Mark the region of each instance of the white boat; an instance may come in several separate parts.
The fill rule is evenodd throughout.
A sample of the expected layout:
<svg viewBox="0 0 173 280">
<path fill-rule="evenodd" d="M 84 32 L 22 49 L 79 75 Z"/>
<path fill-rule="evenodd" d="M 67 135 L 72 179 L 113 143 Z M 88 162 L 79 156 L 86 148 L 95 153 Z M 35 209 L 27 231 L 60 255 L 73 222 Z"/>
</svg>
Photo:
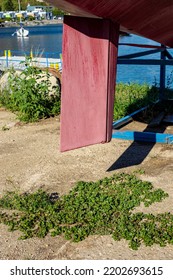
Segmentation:
<svg viewBox="0 0 173 280">
<path fill-rule="evenodd" d="M 28 37 L 29 33 L 29 31 L 25 29 L 24 28 L 21 24 L 21 27 L 12 34 L 13 37 L 16 33 L 17 35 L 17 37 Z"/>
<path fill-rule="evenodd" d="M 25 29 L 24 28 L 21 20 L 21 16 L 20 18 L 20 28 L 13 33 L 12 35 L 14 35 L 16 33 L 18 37 L 27 37 L 29 35 L 29 31 Z M 19 12 L 20 14 L 21 10 L 21 7 L 20 0 L 18 0 Z"/>
<path fill-rule="evenodd" d="M 29 35 L 29 31 L 23 28 L 24 27 L 19 27 L 21 28 L 17 30 L 16 33 L 18 37 L 27 37 Z"/>
</svg>

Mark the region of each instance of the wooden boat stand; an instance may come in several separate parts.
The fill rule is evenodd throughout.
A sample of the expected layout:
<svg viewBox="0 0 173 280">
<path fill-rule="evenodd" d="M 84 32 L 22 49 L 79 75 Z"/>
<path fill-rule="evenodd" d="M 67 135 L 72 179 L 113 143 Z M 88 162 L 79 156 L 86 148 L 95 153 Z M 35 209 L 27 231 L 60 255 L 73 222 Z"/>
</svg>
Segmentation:
<svg viewBox="0 0 173 280">
<path fill-rule="evenodd" d="M 133 46 L 137 47 L 150 48 L 150 50 L 134 53 L 126 55 L 120 56 L 118 58 L 117 64 L 125 65 L 156 65 L 160 66 L 160 93 L 158 101 L 162 102 L 165 98 L 164 92 L 165 88 L 166 66 L 169 65 L 173 65 L 173 57 L 170 53 L 168 48 L 164 45 L 158 46 L 151 45 L 131 44 L 119 44 L 122 45 Z M 131 122 L 136 115 L 141 112 L 147 108 L 147 106 L 132 113 L 125 117 L 113 122 L 113 129 L 112 138 L 113 138 L 143 142 L 158 143 L 173 144 L 173 134 L 159 133 L 155 132 L 151 132 L 129 131 L 130 130 L 124 131 L 120 131 L 119 128 L 126 125 L 127 123 Z M 163 112 L 162 112 L 152 121 L 151 126 L 158 126 L 161 122 L 164 116 Z M 160 52 L 160 59 L 141 59 L 140 56 L 146 56 L 152 54 Z"/>
</svg>

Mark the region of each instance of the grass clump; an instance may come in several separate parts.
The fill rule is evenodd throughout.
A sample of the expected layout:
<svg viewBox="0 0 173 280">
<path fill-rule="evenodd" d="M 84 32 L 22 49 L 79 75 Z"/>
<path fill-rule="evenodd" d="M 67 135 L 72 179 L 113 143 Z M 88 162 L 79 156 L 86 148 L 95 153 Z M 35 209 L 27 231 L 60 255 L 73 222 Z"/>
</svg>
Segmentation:
<svg viewBox="0 0 173 280">
<path fill-rule="evenodd" d="M 159 98 L 159 91 L 158 87 L 154 86 L 150 86 L 146 84 L 141 85 L 139 84 L 134 83 L 128 84 L 120 83 L 116 85 L 116 89 L 114 107 L 114 120 L 117 120 L 139 109 L 152 103 L 157 101 Z"/>
<path fill-rule="evenodd" d="M 124 239 L 129 240 L 129 246 L 134 249 L 138 248 L 142 242 L 148 246 L 150 246 L 155 243 L 164 246 L 168 243 L 173 243 L 173 216 L 169 213 L 156 215 L 141 213 L 134 213 L 133 210 L 142 203 L 147 207 L 153 203 L 160 201 L 169 196 L 160 189 L 154 190 L 151 182 L 142 181 L 133 174 L 123 174 L 116 174 L 109 178 L 105 178 L 96 182 L 78 182 L 74 188 L 66 195 L 59 197 L 55 194 L 50 195 L 42 190 L 30 194 L 28 193 L 21 194 L 14 192 L 7 192 L 0 200 L 0 222 L 8 225 L 10 230 L 19 230 L 24 234 L 20 237 L 23 239 L 35 236 L 40 237 L 44 237 L 49 233 L 53 236 L 63 234 L 66 239 L 71 239 L 77 242 L 84 239 L 88 236 L 97 234 L 101 235 L 110 234 L 116 240 Z"/>
<path fill-rule="evenodd" d="M 60 89 L 61 88 L 57 87 L 56 94 L 50 96 L 50 81 L 49 79 L 50 75 L 48 72 L 43 74 L 42 70 L 32 66 L 32 61 L 30 58 L 26 58 L 25 65 L 27 66 L 20 76 L 15 75 L 14 70 L 11 70 L 11 74 L 9 76 L 8 84 L 8 88 L 1 93 L 0 94 L 0 106 L 4 106 L 12 111 L 17 112 L 19 120 L 29 122 L 36 121 L 42 118 L 46 118 L 60 113 Z M 120 83 L 116 85 L 116 89 L 114 107 L 114 120 L 117 120 L 127 115 L 144 106 L 151 104 L 157 100 L 159 96 L 159 89 L 155 86 L 150 86 L 146 84 L 141 85 L 136 83 L 126 84 Z M 44 82 L 39 82 L 40 76 L 41 75 L 45 77 Z"/>
<path fill-rule="evenodd" d="M 26 58 L 25 64 L 26 68 L 22 71 L 20 75 L 16 75 L 14 69 L 11 69 L 8 78 L 8 86 L 0 94 L 0 104 L 10 110 L 17 113 L 18 117 L 21 121 L 28 122 L 33 122 L 43 118 L 47 118 L 55 115 L 60 113 L 60 87 L 52 88 L 50 80 L 50 75 L 48 72 L 44 72 L 40 69 L 33 66 L 30 58 Z M 51 95 L 51 90 L 55 92 Z"/>
</svg>

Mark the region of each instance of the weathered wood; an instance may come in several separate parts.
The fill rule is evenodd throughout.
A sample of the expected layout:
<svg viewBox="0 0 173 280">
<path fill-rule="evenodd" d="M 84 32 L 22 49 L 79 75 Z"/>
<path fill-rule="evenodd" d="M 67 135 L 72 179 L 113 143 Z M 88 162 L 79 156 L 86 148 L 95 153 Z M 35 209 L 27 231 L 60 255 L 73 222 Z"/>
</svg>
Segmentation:
<svg viewBox="0 0 173 280">
<path fill-rule="evenodd" d="M 61 123 L 60 146 L 61 151 L 65 151 L 98 143 L 110 142 L 112 136 L 113 109 L 115 90 L 115 77 L 117 53 L 119 32 L 119 25 L 112 22 L 106 19 L 98 19 L 67 16 L 64 18 L 63 41 L 63 60 L 62 83 L 61 108 Z"/>
<path fill-rule="evenodd" d="M 165 113 L 166 112 L 160 112 L 157 116 L 153 118 L 151 122 L 149 123 L 148 127 L 154 127 L 160 125 L 160 124 L 164 117 Z"/>
</svg>

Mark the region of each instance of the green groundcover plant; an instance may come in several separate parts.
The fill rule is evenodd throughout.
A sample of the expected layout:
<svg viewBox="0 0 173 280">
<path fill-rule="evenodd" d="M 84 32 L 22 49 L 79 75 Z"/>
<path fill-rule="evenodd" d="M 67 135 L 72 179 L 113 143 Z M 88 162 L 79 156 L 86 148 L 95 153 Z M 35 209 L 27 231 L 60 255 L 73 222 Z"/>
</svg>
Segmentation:
<svg viewBox="0 0 173 280">
<path fill-rule="evenodd" d="M 8 79 L 8 86 L 3 91 L 0 95 L 0 104 L 10 110 L 17 113 L 18 117 L 21 121 L 28 122 L 38 121 L 39 119 L 46 118 L 53 116 L 60 113 L 60 86 L 51 86 L 50 77 L 50 73 L 43 71 L 37 67 L 34 67 L 31 58 L 26 58 L 25 64 L 26 68 L 22 71 L 20 75 L 16 75 L 14 69 L 11 69 Z M 50 93 L 53 91 L 53 94 Z"/>
<path fill-rule="evenodd" d="M 154 103 L 159 99 L 159 88 L 156 86 L 150 86 L 147 84 L 142 84 L 132 83 L 128 84 L 120 83 L 116 85 L 115 99 L 114 106 L 114 120 L 117 120 L 127 115 L 132 113 L 137 110 L 142 108 L 143 107 L 148 105 L 152 105 Z M 152 106 L 151 109 L 152 111 Z"/>
<path fill-rule="evenodd" d="M 169 213 L 164 213 L 155 215 L 141 212 L 137 212 L 137 207 L 143 204 L 147 207 L 153 203 L 160 202 L 169 195 L 160 189 L 154 189 L 150 182 L 140 180 L 134 173 L 130 174 L 121 173 L 115 174 L 111 177 L 94 182 L 78 182 L 74 188 L 66 195 L 59 197 L 57 193 L 49 194 L 40 189 L 33 193 L 27 193 L 7 192 L 0 200 L 0 222 L 6 224 L 10 231 L 19 230 L 23 233 L 21 239 L 30 238 L 34 236 L 40 237 L 44 237 L 49 233 L 53 236 L 62 235 L 66 238 L 78 242 L 90 235 L 112 235 L 113 239 L 118 240 L 125 239 L 129 241 L 129 246 L 133 249 L 137 249 L 143 242 L 147 247 L 157 243 L 164 247 L 167 244 L 173 244 L 173 215 Z"/>
<path fill-rule="evenodd" d="M 29 122 L 36 121 L 40 119 L 55 115 L 60 113 L 60 94 L 60 87 L 51 88 L 50 79 L 50 75 L 47 71 L 46 73 L 37 67 L 34 67 L 34 61 L 30 58 L 26 56 L 25 64 L 26 68 L 25 69 L 20 76 L 15 74 L 14 68 L 10 70 L 11 72 L 9 76 L 7 88 L 0 93 L 0 106 L 3 106 L 12 111 L 17 113 L 18 117 L 21 121 Z M 127 115 L 144 106 L 149 105 L 158 100 L 159 96 L 159 90 L 157 86 L 150 86 L 146 84 L 142 84 L 142 85 L 134 83 L 127 84 L 119 83 L 116 87 L 113 119 L 117 120 Z M 44 77 L 44 81 L 40 82 L 40 76 Z M 53 89 L 54 94 L 50 94 Z"/>
</svg>

